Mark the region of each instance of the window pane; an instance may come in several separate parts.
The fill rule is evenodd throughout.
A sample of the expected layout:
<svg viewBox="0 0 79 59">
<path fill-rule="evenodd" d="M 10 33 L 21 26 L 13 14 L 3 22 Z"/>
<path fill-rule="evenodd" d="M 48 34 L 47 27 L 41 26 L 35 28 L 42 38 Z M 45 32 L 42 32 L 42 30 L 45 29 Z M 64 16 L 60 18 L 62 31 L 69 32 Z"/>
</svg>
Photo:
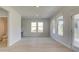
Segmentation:
<svg viewBox="0 0 79 59">
<path fill-rule="evenodd" d="M 36 22 L 32 22 L 31 25 L 32 26 L 36 26 Z"/>
<path fill-rule="evenodd" d="M 61 16 L 57 19 L 58 23 L 58 35 L 64 36 L 63 35 L 63 16 Z"/>
<path fill-rule="evenodd" d="M 79 21 L 77 20 L 76 20 L 74 28 L 74 33 L 75 39 L 79 39 Z"/>
<path fill-rule="evenodd" d="M 31 26 L 33 27 L 31 27 L 31 32 L 36 32 L 36 27 Z"/>
<path fill-rule="evenodd" d="M 31 32 L 36 32 L 36 22 L 32 22 L 31 25 Z"/>
<path fill-rule="evenodd" d="M 58 24 L 58 34 L 62 36 L 63 36 L 63 21 L 59 21 Z"/>
<path fill-rule="evenodd" d="M 74 16 L 73 25 L 74 23 L 73 32 L 73 45 L 78 48 L 79 48 L 79 14 L 75 15 Z"/>
<path fill-rule="evenodd" d="M 43 22 L 38 22 L 38 32 L 43 32 Z"/>
<path fill-rule="evenodd" d="M 43 27 L 43 22 L 38 22 L 38 27 L 41 26 L 39 27 Z"/>
<path fill-rule="evenodd" d="M 38 32 L 43 32 L 43 27 L 38 27 Z"/>
<path fill-rule="evenodd" d="M 53 32 L 55 35 L 55 20 L 53 20 Z"/>
</svg>

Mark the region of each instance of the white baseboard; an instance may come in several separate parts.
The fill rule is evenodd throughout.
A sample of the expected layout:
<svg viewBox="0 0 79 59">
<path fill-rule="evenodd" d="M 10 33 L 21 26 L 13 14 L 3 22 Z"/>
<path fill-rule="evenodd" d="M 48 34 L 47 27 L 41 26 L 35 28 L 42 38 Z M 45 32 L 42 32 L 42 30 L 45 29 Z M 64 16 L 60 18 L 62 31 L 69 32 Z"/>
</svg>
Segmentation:
<svg viewBox="0 0 79 59">
<path fill-rule="evenodd" d="M 19 39 L 13 42 L 9 43 L 9 46 L 11 46 L 20 40 L 22 39 Z"/>
</svg>

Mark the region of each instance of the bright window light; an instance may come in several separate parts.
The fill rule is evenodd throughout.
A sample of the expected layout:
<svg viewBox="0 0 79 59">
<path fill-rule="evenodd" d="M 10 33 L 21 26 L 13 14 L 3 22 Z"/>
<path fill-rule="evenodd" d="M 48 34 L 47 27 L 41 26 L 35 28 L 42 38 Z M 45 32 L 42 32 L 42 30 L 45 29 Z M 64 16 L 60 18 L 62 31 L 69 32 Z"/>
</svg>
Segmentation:
<svg viewBox="0 0 79 59">
<path fill-rule="evenodd" d="M 36 22 L 32 22 L 31 25 L 31 32 L 36 32 Z"/>
<path fill-rule="evenodd" d="M 38 32 L 43 32 L 43 22 L 38 22 Z"/>
<path fill-rule="evenodd" d="M 53 20 L 53 32 L 55 35 L 55 20 Z"/>
<path fill-rule="evenodd" d="M 72 22 L 73 28 L 73 35 L 72 33 L 73 37 L 73 44 L 74 46 L 79 48 L 79 14 L 77 14 L 73 16 L 73 24 Z"/>
<path fill-rule="evenodd" d="M 57 19 L 58 23 L 58 35 L 63 36 L 63 16 L 61 16 Z"/>
</svg>

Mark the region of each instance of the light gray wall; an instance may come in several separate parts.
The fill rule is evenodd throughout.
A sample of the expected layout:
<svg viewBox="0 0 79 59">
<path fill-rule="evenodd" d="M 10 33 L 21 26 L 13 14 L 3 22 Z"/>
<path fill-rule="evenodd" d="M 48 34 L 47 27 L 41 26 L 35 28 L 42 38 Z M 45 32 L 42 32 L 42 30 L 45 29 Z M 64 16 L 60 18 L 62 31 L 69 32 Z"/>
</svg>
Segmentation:
<svg viewBox="0 0 79 59">
<path fill-rule="evenodd" d="M 45 18 L 40 19 L 36 18 L 31 18 L 27 19 L 29 18 L 25 19 L 22 18 L 22 26 L 23 36 L 40 36 L 44 37 L 49 36 L 50 30 L 50 26 L 49 21 L 50 23 L 49 19 L 43 19 Z M 33 21 L 40 22 L 44 22 L 44 23 L 43 27 L 44 31 L 43 33 L 37 33 L 39 32 L 33 33 L 31 31 L 31 22 L 35 22 Z"/>
<path fill-rule="evenodd" d="M 5 9 L 0 8 L 0 17 L 4 17 L 8 16 L 8 11 L 4 10 Z"/>
<path fill-rule="evenodd" d="M 17 42 L 17 41 L 21 40 L 21 16 L 18 14 L 20 13 L 18 13 L 10 7 L 1 6 L 1 8 L 5 9 L 6 10 L 7 10 L 9 15 L 8 16 L 8 46 L 10 46 Z"/>
<path fill-rule="evenodd" d="M 79 51 L 79 49 L 78 48 L 74 48 L 73 43 L 73 38 L 72 40 L 73 36 L 72 38 L 72 31 L 71 33 L 72 27 L 72 19 L 73 21 L 72 17 L 74 14 L 78 14 L 79 12 L 79 7 L 65 7 L 51 19 L 50 28 L 50 34 L 52 38 L 63 44 L 68 47 L 73 49 L 77 51 Z M 64 36 L 62 37 L 57 34 L 57 22 L 56 25 L 56 33 L 54 34 L 52 33 L 53 27 L 52 28 L 53 23 L 52 25 L 52 20 L 55 19 L 55 21 L 57 17 L 62 16 L 63 14 L 64 18 Z"/>
</svg>

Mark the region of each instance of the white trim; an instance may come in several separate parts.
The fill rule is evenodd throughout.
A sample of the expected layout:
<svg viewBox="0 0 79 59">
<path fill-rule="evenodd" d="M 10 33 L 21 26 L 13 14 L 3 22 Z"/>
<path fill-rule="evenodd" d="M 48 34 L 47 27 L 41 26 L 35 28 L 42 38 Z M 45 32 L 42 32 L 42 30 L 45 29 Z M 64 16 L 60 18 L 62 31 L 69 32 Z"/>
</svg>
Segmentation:
<svg viewBox="0 0 79 59">
<path fill-rule="evenodd" d="M 55 37 L 54 39 L 51 35 L 52 38 L 61 44 L 67 47 L 68 48 L 72 49 L 72 47 L 59 40 L 58 41 Z"/>
</svg>

